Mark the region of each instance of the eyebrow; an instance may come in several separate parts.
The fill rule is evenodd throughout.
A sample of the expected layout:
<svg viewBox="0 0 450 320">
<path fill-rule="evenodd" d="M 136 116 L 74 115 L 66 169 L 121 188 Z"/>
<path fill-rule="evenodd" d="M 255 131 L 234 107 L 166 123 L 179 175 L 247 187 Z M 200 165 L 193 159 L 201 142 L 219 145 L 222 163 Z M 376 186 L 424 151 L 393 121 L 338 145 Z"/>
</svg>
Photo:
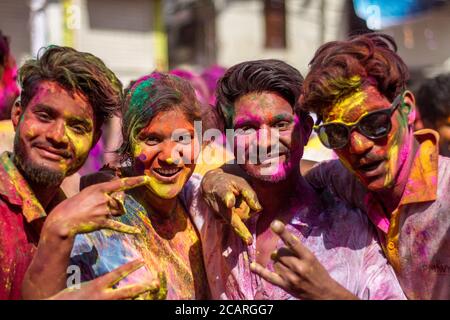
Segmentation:
<svg viewBox="0 0 450 320">
<path fill-rule="evenodd" d="M 58 114 L 58 112 L 54 110 L 51 106 L 45 104 L 39 103 L 40 104 L 36 104 L 34 107 L 35 110 L 33 111 L 44 111 L 54 116 L 54 115 Z"/>
<path fill-rule="evenodd" d="M 261 122 L 261 118 L 258 116 L 251 116 L 249 117 L 245 117 L 237 118 L 235 121 L 234 127 L 238 127 L 253 124 L 258 124 Z"/>
</svg>

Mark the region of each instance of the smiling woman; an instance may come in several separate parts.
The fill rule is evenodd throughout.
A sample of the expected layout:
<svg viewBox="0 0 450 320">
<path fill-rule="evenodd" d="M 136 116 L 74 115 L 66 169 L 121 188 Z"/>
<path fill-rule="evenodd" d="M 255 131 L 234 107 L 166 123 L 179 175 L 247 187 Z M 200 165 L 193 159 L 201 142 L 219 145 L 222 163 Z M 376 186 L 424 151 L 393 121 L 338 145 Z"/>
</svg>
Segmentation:
<svg viewBox="0 0 450 320">
<path fill-rule="evenodd" d="M 135 236 L 106 231 L 101 231 L 77 237 L 72 255 L 72 261 L 81 266 L 81 270 L 89 270 L 82 278 L 91 279 L 110 271 L 128 261 L 139 258 L 144 260 L 146 268 L 137 271 L 120 282 L 119 286 L 158 278 L 160 285 L 159 293 L 140 297 L 155 299 L 203 299 L 208 297 L 208 287 L 203 264 L 200 241 L 188 214 L 179 199 L 179 195 L 195 168 L 195 160 L 200 150 L 200 134 L 194 131 L 194 120 L 201 120 L 200 107 L 193 90 L 187 81 L 175 76 L 155 72 L 136 81 L 127 93 L 122 107 L 123 119 L 123 144 L 119 150 L 125 161 L 132 165 L 114 170 L 118 176 L 148 176 L 150 181 L 144 186 L 127 192 L 124 202 L 125 214 L 117 219 L 126 224 L 135 226 L 141 230 L 140 235 Z M 91 181 L 95 181 L 95 175 L 90 177 Z"/>
</svg>

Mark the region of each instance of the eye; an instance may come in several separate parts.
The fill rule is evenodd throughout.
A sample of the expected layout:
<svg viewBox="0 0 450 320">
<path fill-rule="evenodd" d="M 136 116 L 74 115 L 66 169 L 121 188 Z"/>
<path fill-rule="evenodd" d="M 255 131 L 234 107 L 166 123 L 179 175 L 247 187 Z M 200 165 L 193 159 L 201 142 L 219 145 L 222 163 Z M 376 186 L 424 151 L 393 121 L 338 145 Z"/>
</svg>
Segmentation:
<svg viewBox="0 0 450 320">
<path fill-rule="evenodd" d="M 287 121 L 281 121 L 277 122 L 272 126 L 280 130 L 284 130 L 288 129 L 291 123 Z"/>
<path fill-rule="evenodd" d="M 254 127 L 250 125 L 244 125 L 244 126 L 237 128 L 235 132 L 237 136 L 238 135 L 248 135 L 254 133 L 256 131 Z"/>
<path fill-rule="evenodd" d="M 72 128 L 72 129 L 75 133 L 80 134 L 84 134 L 88 131 L 86 127 L 82 125 L 74 125 L 70 127 Z"/>
<path fill-rule="evenodd" d="M 192 138 L 190 134 L 186 133 L 187 134 L 181 134 L 174 137 L 174 141 L 178 142 L 179 143 L 186 144 L 190 144 L 192 140 Z"/>
<path fill-rule="evenodd" d="M 158 137 L 149 136 L 142 140 L 146 143 L 146 144 L 150 146 L 154 146 L 160 143 L 160 139 L 156 138 Z"/>
<path fill-rule="evenodd" d="M 46 112 L 40 111 L 41 112 L 36 112 L 36 115 L 38 119 L 44 122 L 48 122 L 52 120 L 51 116 Z"/>
</svg>

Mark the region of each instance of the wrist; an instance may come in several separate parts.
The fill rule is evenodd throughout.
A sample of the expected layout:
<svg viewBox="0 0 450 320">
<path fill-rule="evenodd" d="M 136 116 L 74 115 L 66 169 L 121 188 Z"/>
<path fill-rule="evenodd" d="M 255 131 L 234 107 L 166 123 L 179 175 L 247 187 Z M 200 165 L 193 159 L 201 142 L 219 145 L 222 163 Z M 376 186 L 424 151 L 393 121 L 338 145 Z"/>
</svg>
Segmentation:
<svg viewBox="0 0 450 320">
<path fill-rule="evenodd" d="M 44 239 L 60 241 L 67 240 L 73 240 L 74 238 L 73 231 L 72 233 L 68 222 L 53 218 L 51 216 L 46 219 L 46 221 L 43 226 L 41 234 L 41 238 Z"/>
</svg>

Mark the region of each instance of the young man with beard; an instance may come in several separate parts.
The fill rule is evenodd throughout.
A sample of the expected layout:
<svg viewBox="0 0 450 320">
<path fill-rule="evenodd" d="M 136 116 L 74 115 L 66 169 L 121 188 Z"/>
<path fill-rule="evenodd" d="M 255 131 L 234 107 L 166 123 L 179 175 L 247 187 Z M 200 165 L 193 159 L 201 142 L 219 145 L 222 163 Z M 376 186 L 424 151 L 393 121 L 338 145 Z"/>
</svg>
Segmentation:
<svg viewBox="0 0 450 320">
<path fill-rule="evenodd" d="M 408 72 L 406 65 L 396 53 L 396 44 L 390 36 L 375 33 L 353 37 L 346 41 L 329 42 L 319 48 L 310 64 L 310 69 L 303 86 L 302 107 L 317 113 L 321 122 L 315 127 L 324 145 L 335 150 L 340 160 L 320 164 L 309 172 L 308 180 L 316 187 L 330 186 L 339 197 L 364 210 L 378 231 L 385 254 L 395 270 L 408 299 L 450 299 L 450 159 L 439 155 L 439 134 L 431 129 L 413 131 L 416 110 L 414 95 L 405 88 Z M 421 101 L 422 107 L 426 107 L 426 102 Z"/>
<path fill-rule="evenodd" d="M 51 239 L 68 242 L 72 241 L 77 233 L 87 232 L 101 228 L 107 228 L 129 232 L 137 232 L 132 228 L 113 221 L 108 217 L 123 213 L 112 193 L 147 182 L 143 177 L 95 186 L 67 200 L 59 187 L 65 177 L 77 171 L 83 164 L 91 148 L 100 137 L 102 124 L 119 106 L 122 93 L 121 84 L 114 74 L 95 56 L 65 47 L 52 46 L 48 48 L 35 60 L 28 60 L 20 70 L 21 100 L 13 106 L 11 119 L 16 130 L 13 153 L 5 152 L 0 157 L 0 299 L 21 299 L 21 287 L 39 241 L 39 246 Z M 112 286 L 123 276 L 141 266 L 141 262 L 134 262 L 97 281 L 84 285 L 82 290 L 59 293 L 58 298 L 110 298 L 131 297 L 149 288 L 133 288 L 134 292 L 112 291 Z M 46 279 L 52 282 L 66 282 L 66 277 Z M 52 248 L 52 254 L 59 255 L 58 248 Z M 44 261 L 38 268 L 46 268 Z M 39 287 L 34 287 L 33 291 L 39 291 Z"/>
<path fill-rule="evenodd" d="M 313 125 L 311 117 L 305 112 L 295 113 L 303 78 L 296 69 L 279 60 L 260 60 L 245 62 L 231 67 L 219 82 L 217 99 L 227 127 L 235 131 L 235 156 L 255 194 L 242 178 L 232 176 L 219 169 L 207 173 L 202 188 L 207 201 L 202 201 L 199 180 L 191 179 L 185 194 L 193 219 L 201 235 L 206 271 L 213 299 L 221 299 L 400 299 L 405 297 L 375 238 L 375 234 L 364 215 L 347 207 L 341 202 L 314 191 L 300 174 L 299 162 Z M 213 216 L 206 202 L 229 223 L 224 224 Z M 256 202 L 256 195 L 263 207 L 261 212 L 250 217 L 250 209 L 261 209 Z M 241 219 L 247 219 L 246 224 L 242 223 Z M 242 199 L 236 197 L 241 192 Z M 273 234 L 271 228 L 278 234 Z"/>
</svg>

